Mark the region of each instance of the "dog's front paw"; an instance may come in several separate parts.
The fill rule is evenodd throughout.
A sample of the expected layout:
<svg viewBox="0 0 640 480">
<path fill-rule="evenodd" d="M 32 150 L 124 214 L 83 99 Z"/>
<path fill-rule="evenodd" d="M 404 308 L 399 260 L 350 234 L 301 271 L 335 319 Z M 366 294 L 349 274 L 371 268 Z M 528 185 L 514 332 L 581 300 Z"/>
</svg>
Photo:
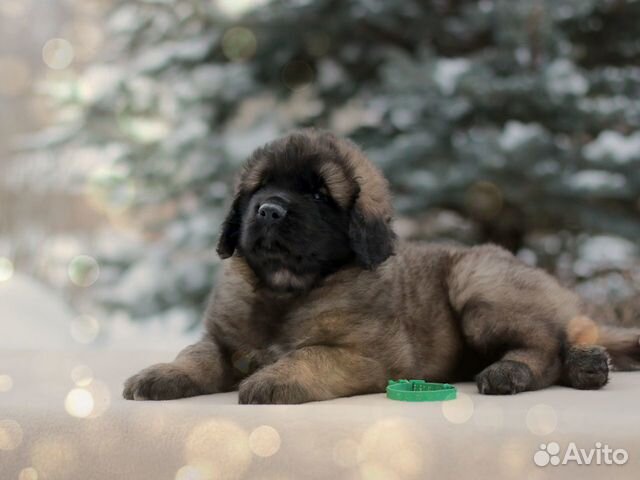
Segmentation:
<svg viewBox="0 0 640 480">
<path fill-rule="evenodd" d="M 281 379 L 274 375 L 262 374 L 260 371 L 241 382 L 239 386 L 239 404 L 295 404 L 307 402 L 313 400 L 305 389 L 297 383 Z"/>
<path fill-rule="evenodd" d="M 151 366 L 131 377 L 125 382 L 123 397 L 130 400 L 167 400 L 195 396 L 203 393 L 201 390 L 184 371 L 172 364 L 164 363 Z"/>
<path fill-rule="evenodd" d="M 476 381 L 478 389 L 481 394 L 496 395 L 506 395 L 519 393 L 529 389 L 533 381 L 533 375 L 529 367 L 525 364 L 521 362 L 507 360 L 503 360 L 490 365 L 476 376 Z"/>
</svg>

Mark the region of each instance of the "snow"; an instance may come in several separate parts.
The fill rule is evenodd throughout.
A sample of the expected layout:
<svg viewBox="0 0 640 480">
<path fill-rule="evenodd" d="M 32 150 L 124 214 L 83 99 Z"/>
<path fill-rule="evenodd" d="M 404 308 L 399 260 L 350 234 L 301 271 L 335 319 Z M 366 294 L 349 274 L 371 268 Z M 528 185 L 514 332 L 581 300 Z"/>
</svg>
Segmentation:
<svg viewBox="0 0 640 480">
<path fill-rule="evenodd" d="M 578 96 L 583 95 L 589 90 L 589 83 L 572 62 L 566 59 L 558 59 L 553 62 L 547 67 L 546 76 L 546 82 L 547 90 L 553 95 L 562 97 L 568 95 L 574 95 Z"/>
<path fill-rule="evenodd" d="M 626 164 L 631 162 L 640 160 L 640 131 L 635 132 L 629 136 L 625 136 L 618 132 L 612 131 L 602 131 L 595 140 L 586 145 L 583 149 L 584 156 L 589 160 L 595 162 L 608 161 L 612 161 L 618 164 Z"/>
<path fill-rule="evenodd" d="M 449 59 L 442 59 L 437 62 L 436 65 L 433 76 L 434 80 L 444 94 L 451 95 L 456 89 L 460 77 L 468 71 L 471 65 L 469 60 L 462 58 L 453 58 Z"/>
<path fill-rule="evenodd" d="M 593 192 L 605 190 L 618 190 L 624 188 L 627 184 L 626 178 L 622 175 L 598 170 L 585 170 L 572 175 L 567 182 L 570 187 L 579 190 Z"/>
<path fill-rule="evenodd" d="M 335 88 L 339 85 L 347 82 L 347 78 L 341 66 L 336 62 L 332 60 L 324 60 L 319 63 L 318 72 L 318 83 L 322 88 L 327 89 Z"/>
<path fill-rule="evenodd" d="M 169 152 L 179 152 L 187 146 L 205 138 L 208 136 L 208 127 L 205 121 L 199 118 L 193 118 L 187 120 L 181 125 L 171 132 L 164 143 L 166 148 Z"/>
<path fill-rule="evenodd" d="M 517 257 L 522 261 L 527 264 L 531 266 L 537 266 L 538 261 L 538 257 L 536 253 L 532 250 L 528 248 L 523 248 L 517 252 Z"/>
<path fill-rule="evenodd" d="M 144 72 L 155 72 L 165 68 L 174 62 L 179 61 L 193 61 L 202 60 L 211 49 L 217 38 L 213 35 L 206 35 L 179 41 L 170 41 L 162 43 L 150 49 L 142 56 L 137 59 L 136 66 L 137 70 Z"/>
<path fill-rule="evenodd" d="M 214 3 L 220 11 L 230 18 L 235 19 L 240 17 L 248 11 L 265 5 L 272 0 L 215 0 Z"/>
<path fill-rule="evenodd" d="M 503 132 L 498 140 L 500 146 L 503 150 L 508 152 L 513 151 L 528 143 L 534 139 L 543 136 L 545 133 L 543 127 L 536 123 L 531 123 L 527 124 L 517 121 L 507 121 Z"/>
<path fill-rule="evenodd" d="M 263 122 L 246 131 L 229 131 L 225 136 L 225 147 L 228 153 L 234 158 L 240 161 L 244 161 L 255 149 L 278 136 L 280 132 L 272 122 Z"/>
<path fill-rule="evenodd" d="M 634 257 L 638 252 L 634 243 L 625 239 L 618 237 L 606 235 L 601 235 L 589 238 L 582 244 L 579 250 L 579 258 L 574 267 L 575 273 L 582 276 L 589 276 L 603 269 L 626 269 L 632 262 Z"/>
<path fill-rule="evenodd" d="M 124 4 L 111 15 L 109 22 L 108 29 L 115 33 L 123 33 L 132 32 L 138 29 L 145 19 L 138 12 L 139 9 L 137 5 L 129 4 L 130 5 Z"/>
<path fill-rule="evenodd" d="M 420 190 L 427 191 L 435 189 L 438 185 L 438 181 L 437 177 L 433 174 L 425 170 L 416 170 L 405 176 L 405 183 L 412 188 Z"/>
<path fill-rule="evenodd" d="M 107 66 L 91 66 L 83 73 L 79 80 L 79 89 L 84 101 L 91 102 L 96 102 L 104 101 L 110 98 L 121 82 L 123 73 L 121 67 L 114 65 Z"/>
<path fill-rule="evenodd" d="M 627 107 L 632 107 L 633 103 L 629 102 L 628 98 L 621 95 L 616 95 L 614 96 L 601 96 L 581 98 L 578 102 L 579 107 L 587 114 L 599 113 L 601 115 L 611 115 L 620 112 L 624 112 Z"/>
<path fill-rule="evenodd" d="M 623 274 L 616 272 L 612 272 L 589 279 L 577 285 L 576 290 L 582 297 L 598 303 L 610 303 L 619 299 L 625 299 L 637 294 L 637 289 L 633 288 L 633 284 Z"/>
<path fill-rule="evenodd" d="M 531 52 L 530 48 L 524 47 L 519 47 L 515 49 L 515 57 L 519 64 L 522 65 L 529 65 L 531 61 Z"/>
</svg>

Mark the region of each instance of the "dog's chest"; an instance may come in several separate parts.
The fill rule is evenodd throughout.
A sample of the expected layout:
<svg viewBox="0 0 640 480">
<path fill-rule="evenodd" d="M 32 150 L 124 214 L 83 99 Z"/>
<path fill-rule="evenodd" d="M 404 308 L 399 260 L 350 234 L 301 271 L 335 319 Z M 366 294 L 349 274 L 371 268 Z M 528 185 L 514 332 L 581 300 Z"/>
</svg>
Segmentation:
<svg viewBox="0 0 640 480">
<path fill-rule="evenodd" d="M 329 325 L 339 316 L 340 310 L 331 306 L 331 302 L 320 302 L 313 298 L 304 297 L 288 301 L 264 300 L 257 301 L 252 305 L 250 318 L 246 325 L 247 335 L 258 348 L 267 348 L 275 345 L 280 346 L 282 350 L 289 350 L 300 346 L 305 343 L 316 341 L 319 334 L 325 336 L 335 332 L 335 326 Z"/>
</svg>

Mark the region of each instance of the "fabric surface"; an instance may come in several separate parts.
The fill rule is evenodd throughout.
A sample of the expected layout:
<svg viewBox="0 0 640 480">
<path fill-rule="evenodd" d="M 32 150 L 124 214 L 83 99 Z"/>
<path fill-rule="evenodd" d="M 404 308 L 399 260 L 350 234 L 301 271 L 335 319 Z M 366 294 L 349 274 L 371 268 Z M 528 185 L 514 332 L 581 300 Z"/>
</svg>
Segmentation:
<svg viewBox="0 0 640 480">
<path fill-rule="evenodd" d="M 226 479 L 349 479 L 382 480 L 438 478 L 601 478 L 608 474 L 617 479 L 640 478 L 640 373 L 615 373 L 605 390 L 584 392 L 560 387 L 508 397 L 479 396 L 473 384 L 459 384 L 459 400 L 441 403 L 407 403 L 388 400 L 382 393 L 293 406 L 238 406 L 236 392 L 163 402 L 134 402 L 121 399 L 122 382 L 130 375 L 155 362 L 172 360 L 173 353 L 81 352 L 74 353 L 0 352 L 0 480 L 71 479 L 183 480 Z M 555 441 L 560 447 L 559 460 L 572 441 L 578 449 L 625 449 L 629 458 L 625 465 L 596 465 L 598 452 L 594 452 L 590 467 L 575 464 L 538 467 L 533 459 L 554 461 L 540 446 Z"/>
</svg>

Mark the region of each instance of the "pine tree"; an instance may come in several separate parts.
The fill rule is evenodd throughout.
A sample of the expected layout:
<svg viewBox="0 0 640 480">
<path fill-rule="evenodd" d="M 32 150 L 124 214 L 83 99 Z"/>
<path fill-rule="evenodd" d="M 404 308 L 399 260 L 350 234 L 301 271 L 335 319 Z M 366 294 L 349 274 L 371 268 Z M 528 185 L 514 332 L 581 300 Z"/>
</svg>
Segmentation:
<svg viewBox="0 0 640 480">
<path fill-rule="evenodd" d="M 392 180 L 402 234 L 429 238 L 456 238 L 465 242 L 496 241 L 568 279 L 587 280 L 598 270 L 597 257 L 614 248 L 612 261 L 624 269 L 636 254 L 640 233 L 640 2 L 629 0 L 450 0 L 386 2 L 379 0 L 279 0 L 255 2 L 211 2 L 180 0 L 132 0 L 118 4 L 109 23 L 110 58 L 89 69 L 63 100 L 76 109 L 72 133 L 60 141 L 65 148 L 97 151 L 105 167 L 91 181 L 92 191 L 112 209 L 124 209 L 147 233 L 146 248 L 135 255 L 125 251 L 103 257 L 112 284 L 101 296 L 109 305 L 125 308 L 138 319 L 180 306 L 196 319 L 218 266 L 213 249 L 235 172 L 254 147 L 300 125 L 329 128 L 358 141 Z M 228 11 L 246 4 L 256 4 L 246 11 Z"/>
</svg>

